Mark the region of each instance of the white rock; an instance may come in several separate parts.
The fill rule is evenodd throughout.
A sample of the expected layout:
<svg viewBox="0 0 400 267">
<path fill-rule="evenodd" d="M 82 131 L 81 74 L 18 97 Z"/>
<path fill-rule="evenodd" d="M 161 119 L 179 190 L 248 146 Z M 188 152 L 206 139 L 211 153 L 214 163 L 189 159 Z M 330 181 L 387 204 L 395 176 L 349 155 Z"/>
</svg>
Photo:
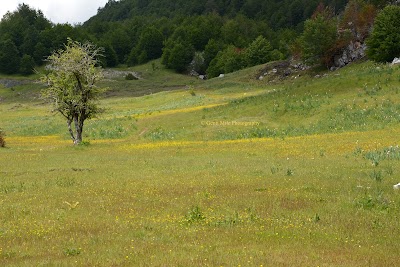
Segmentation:
<svg viewBox="0 0 400 267">
<path fill-rule="evenodd" d="M 226 75 L 222 74 L 221 74 L 220 73 L 219 78 L 222 78 Z"/>
<path fill-rule="evenodd" d="M 400 58 L 394 58 L 393 62 L 392 60 L 392 65 L 399 64 L 400 64 Z"/>
</svg>

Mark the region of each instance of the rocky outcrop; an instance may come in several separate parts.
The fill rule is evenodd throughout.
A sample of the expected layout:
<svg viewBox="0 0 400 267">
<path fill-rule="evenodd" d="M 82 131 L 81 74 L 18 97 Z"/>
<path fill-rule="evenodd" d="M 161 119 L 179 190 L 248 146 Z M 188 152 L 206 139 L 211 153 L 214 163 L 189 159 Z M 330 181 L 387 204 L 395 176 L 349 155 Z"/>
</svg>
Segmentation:
<svg viewBox="0 0 400 267">
<path fill-rule="evenodd" d="M 333 65 L 330 70 L 335 70 L 339 68 L 341 68 L 354 61 L 364 58 L 366 54 L 366 45 L 365 43 L 355 42 L 351 42 L 342 52 L 341 54 L 337 55 L 334 56 Z"/>
<path fill-rule="evenodd" d="M 280 61 L 267 64 L 258 72 L 256 78 L 261 81 L 261 80 L 265 80 L 268 82 L 275 82 L 283 80 L 288 78 L 292 78 L 294 79 L 301 75 L 299 74 L 304 71 L 309 69 L 309 67 L 303 63 L 288 60 L 284 61 Z"/>
<path fill-rule="evenodd" d="M 103 74 L 105 79 L 109 79 L 124 78 L 128 75 L 130 74 L 134 76 L 137 79 L 141 79 L 141 76 L 139 72 L 131 71 L 123 71 L 111 69 L 103 69 Z"/>
</svg>

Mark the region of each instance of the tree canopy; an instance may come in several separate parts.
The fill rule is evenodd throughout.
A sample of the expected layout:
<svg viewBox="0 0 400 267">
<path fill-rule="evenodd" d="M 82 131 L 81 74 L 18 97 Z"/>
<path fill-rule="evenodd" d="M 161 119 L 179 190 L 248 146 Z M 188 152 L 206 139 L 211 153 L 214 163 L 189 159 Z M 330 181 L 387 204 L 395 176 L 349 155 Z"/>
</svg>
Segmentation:
<svg viewBox="0 0 400 267">
<path fill-rule="evenodd" d="M 387 6 L 377 15 L 373 29 L 371 34 L 367 41 L 368 48 L 367 52 L 369 57 L 374 60 L 380 62 L 387 62 L 391 61 L 396 57 L 400 57 L 400 6 Z"/>
<path fill-rule="evenodd" d="M 0 46 L 6 47 L 0 54 L 0 72 L 29 74 L 33 58 L 35 65 L 42 65 L 44 59 L 54 51 L 62 48 L 68 37 L 81 42 L 87 41 L 105 48 L 104 57 L 101 61 L 102 66 L 113 67 L 119 64 L 132 65 L 145 63 L 150 60 L 162 57 L 165 66 L 180 72 L 188 71 L 193 60 L 199 61 L 200 55 L 205 58 L 200 69 L 218 70 L 233 70 L 239 66 L 246 67 L 253 64 L 261 64 L 271 60 L 287 58 L 298 52 L 310 62 L 317 60 L 327 65 L 335 53 L 339 53 L 351 41 L 363 42 L 369 34 L 374 21 L 376 11 L 392 1 L 388 0 L 269 0 L 262 1 L 250 0 L 196 0 L 192 1 L 182 0 L 109 0 L 105 6 L 99 9 L 97 14 L 81 25 L 54 24 L 45 18 L 40 10 L 35 10 L 24 4 L 20 5 L 16 11 L 7 13 L 0 22 Z M 329 19 L 316 16 L 325 10 L 331 10 Z M 228 58 L 225 63 L 219 59 Z M 336 37 L 332 36 L 335 30 L 336 25 Z M 266 56 L 266 49 L 271 53 Z"/>
</svg>

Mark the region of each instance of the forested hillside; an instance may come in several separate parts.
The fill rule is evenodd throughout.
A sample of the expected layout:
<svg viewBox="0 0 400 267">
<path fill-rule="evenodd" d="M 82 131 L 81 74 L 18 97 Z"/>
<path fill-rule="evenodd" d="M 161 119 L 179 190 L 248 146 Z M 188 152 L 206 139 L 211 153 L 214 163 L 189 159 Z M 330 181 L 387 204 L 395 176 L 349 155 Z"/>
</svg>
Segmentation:
<svg viewBox="0 0 400 267">
<path fill-rule="evenodd" d="M 4 16 L 0 23 L 0 72 L 8 74 L 18 73 L 27 74 L 32 73 L 33 67 L 43 65 L 45 57 L 63 45 L 69 37 L 80 42 L 89 41 L 105 48 L 103 66 L 110 67 L 125 64 L 131 66 L 161 57 L 164 65 L 179 72 L 205 74 L 212 77 L 254 65 L 287 58 L 294 55 L 329 66 L 336 54 L 352 41 L 363 42 L 370 30 L 377 12 L 391 1 L 383 0 L 294 0 L 268 0 L 264 1 L 250 0 L 201 0 L 191 1 L 179 0 L 175 1 L 163 0 L 110 0 L 97 14 L 82 25 L 54 24 L 45 18 L 42 12 L 23 4 L 15 11 Z M 310 33 L 312 39 L 306 39 L 307 22 L 311 20 L 309 28 L 321 27 L 320 36 Z M 308 49 L 311 42 L 312 48 Z"/>
<path fill-rule="evenodd" d="M 85 24 L 91 24 L 97 21 L 120 21 L 130 19 L 137 16 L 148 16 L 173 18 L 180 16 L 191 16 L 211 14 L 212 13 L 232 18 L 240 14 L 252 19 L 266 21 L 273 29 L 288 28 L 293 27 L 301 23 L 312 15 L 312 14 L 320 2 L 330 6 L 339 12 L 345 5 L 349 1 L 345 0 L 285 0 L 281 1 L 277 0 L 267 0 L 263 1 L 249 0 L 199 0 L 191 1 L 179 0 L 175 1 L 163 0 L 128 0 L 116 1 L 112 0 L 107 3 L 105 7 L 99 10 L 98 14 Z"/>
</svg>

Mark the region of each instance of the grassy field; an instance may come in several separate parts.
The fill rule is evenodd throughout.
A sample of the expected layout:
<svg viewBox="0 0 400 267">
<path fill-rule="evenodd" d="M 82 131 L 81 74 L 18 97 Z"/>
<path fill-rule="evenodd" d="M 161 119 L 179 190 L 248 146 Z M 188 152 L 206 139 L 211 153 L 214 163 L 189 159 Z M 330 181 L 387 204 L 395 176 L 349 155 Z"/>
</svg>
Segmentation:
<svg viewBox="0 0 400 267">
<path fill-rule="evenodd" d="M 153 70 L 150 64 L 135 68 L 143 77 L 137 81 L 125 81 L 123 77 L 105 81 L 103 85 L 110 88 L 108 95 L 100 101 L 106 112 L 85 124 L 85 145 L 74 146 L 68 138 L 66 124 L 61 117 L 50 112 L 51 108 L 39 98 L 40 84 L 0 88 L 0 128 L 6 132 L 6 148 L 0 148 L 0 266 L 397 266 L 400 249 L 400 192 L 392 188 L 400 181 L 400 112 L 400 68 L 366 62 L 315 77 L 315 72 L 304 73 L 298 78 L 270 84 L 255 78 L 260 66 L 207 81 L 177 75 L 165 70 L 156 62 L 157 69 Z"/>
</svg>

